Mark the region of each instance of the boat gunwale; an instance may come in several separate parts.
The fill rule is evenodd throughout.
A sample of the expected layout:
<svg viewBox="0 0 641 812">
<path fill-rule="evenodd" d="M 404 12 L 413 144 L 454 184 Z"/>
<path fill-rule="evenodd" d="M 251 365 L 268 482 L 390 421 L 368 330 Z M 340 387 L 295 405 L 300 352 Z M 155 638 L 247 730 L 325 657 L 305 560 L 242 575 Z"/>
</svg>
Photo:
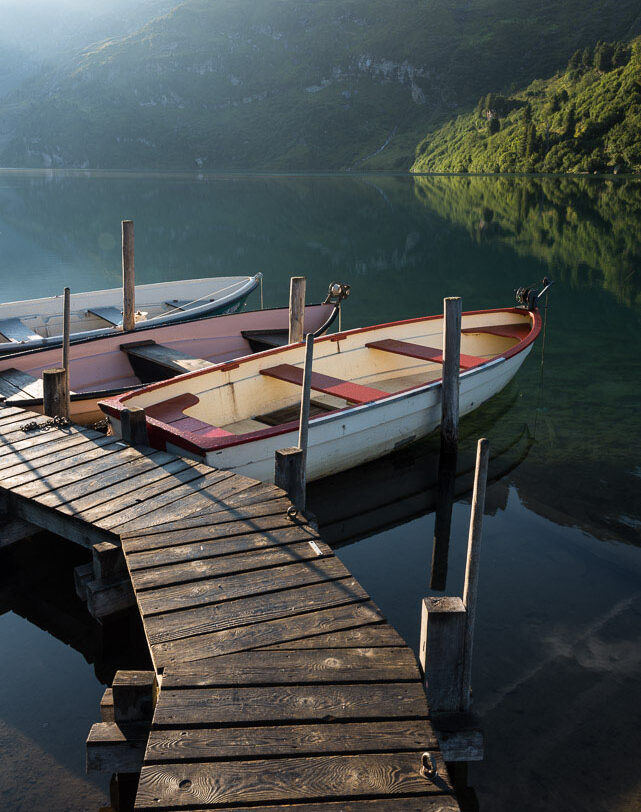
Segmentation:
<svg viewBox="0 0 641 812">
<path fill-rule="evenodd" d="M 181 311 L 185 316 L 167 314 L 157 316 L 143 322 L 139 322 L 133 330 L 125 331 L 113 326 L 77 332 L 70 335 L 70 344 L 77 345 L 115 336 L 130 336 L 145 330 L 186 323 L 233 314 L 223 313 L 212 313 L 208 311 L 231 304 L 237 299 L 244 300 L 258 288 L 261 276 L 260 272 L 252 276 L 228 277 L 246 280 L 240 284 L 249 287 L 246 291 L 231 293 L 215 302 L 210 302 L 188 311 Z M 33 346 L 17 342 L 0 342 L 0 361 L 9 358 L 57 348 L 62 345 L 62 335 L 58 336 L 42 337 L 40 342 L 32 341 Z M 26 301 L 40 301 L 61 298 L 59 295 L 39 300 L 23 300 Z M 116 288 L 94 293 L 110 292 L 120 290 Z M 8 302 L 0 304 L 21 304 L 22 302 Z M 282 308 L 263 308 L 263 310 L 274 310 Z M 163 283 L 149 283 L 150 286 Z M 183 280 L 187 281 L 203 281 L 201 280 Z M 13 347 L 22 349 L 8 349 Z"/>
<path fill-rule="evenodd" d="M 158 442 L 163 449 L 169 443 L 204 458 L 208 453 L 289 433 L 299 428 L 297 420 L 248 433 L 221 437 L 203 438 L 196 433 L 175 429 L 170 425 L 147 415 L 146 420 L 151 444 Z M 461 316 L 501 313 L 529 314 L 530 318 L 530 332 L 512 347 L 481 364 L 459 374 L 459 380 L 473 376 L 524 351 L 536 340 L 543 326 L 539 310 L 530 311 L 515 307 L 465 311 Z M 318 425 L 344 418 L 346 413 L 355 414 L 365 409 L 371 409 L 405 398 L 420 395 L 441 385 L 441 377 L 425 384 L 420 384 L 362 404 L 353 404 L 310 419 L 310 425 Z M 244 363 L 276 354 L 286 348 L 305 347 L 304 342 L 268 350 L 229 362 L 225 362 L 205 369 L 186 373 L 170 380 L 187 380 L 201 375 L 238 367 Z M 443 314 L 421 317 L 358 328 L 322 337 L 318 341 L 339 341 L 350 335 L 360 334 L 383 328 L 442 319 Z M 104 413 L 119 420 L 119 412 L 127 407 L 126 401 L 140 394 L 144 390 L 138 389 L 98 404 Z M 145 392 L 163 388 L 167 382 L 158 382 L 144 387 Z"/>
</svg>

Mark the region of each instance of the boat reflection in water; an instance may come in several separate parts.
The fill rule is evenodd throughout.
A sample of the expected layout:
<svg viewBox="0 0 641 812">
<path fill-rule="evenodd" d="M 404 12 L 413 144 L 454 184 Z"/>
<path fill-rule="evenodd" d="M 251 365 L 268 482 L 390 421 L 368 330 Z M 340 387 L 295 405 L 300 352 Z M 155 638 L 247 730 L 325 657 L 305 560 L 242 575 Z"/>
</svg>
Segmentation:
<svg viewBox="0 0 641 812">
<path fill-rule="evenodd" d="M 472 495 L 475 465 L 475 440 L 479 435 L 479 419 L 461 423 L 459 453 L 454 465 L 443 467 L 439 457 L 439 434 L 435 433 L 421 442 L 362 466 L 312 483 L 308 486 L 307 505 L 316 518 L 323 539 L 334 548 L 354 543 L 433 512 L 446 517 L 451 512 L 452 502 Z M 490 451 L 488 482 L 495 482 L 504 478 L 524 461 L 535 440 L 526 424 Z M 447 571 L 447 550 L 449 539 L 449 522 L 445 519 L 446 532 L 439 537 L 433 553 L 432 588 L 443 590 Z M 486 430 L 509 411 L 520 395 L 515 387 L 498 397 L 483 410 L 482 425 Z M 486 512 L 492 513 L 505 506 L 497 503 L 498 492 L 495 487 L 492 491 L 493 503 L 486 503 Z M 503 495 L 507 500 L 507 486 Z M 453 482 L 445 481 L 450 476 Z"/>
</svg>

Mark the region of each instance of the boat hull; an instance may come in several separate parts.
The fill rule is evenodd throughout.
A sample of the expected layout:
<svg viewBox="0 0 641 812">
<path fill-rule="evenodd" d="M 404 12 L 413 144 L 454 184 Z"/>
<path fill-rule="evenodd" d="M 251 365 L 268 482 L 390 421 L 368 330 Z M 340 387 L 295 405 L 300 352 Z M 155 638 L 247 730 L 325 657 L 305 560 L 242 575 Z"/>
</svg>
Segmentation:
<svg viewBox="0 0 641 812">
<path fill-rule="evenodd" d="M 10 357 L 29 351 L 62 346 L 62 302 L 60 296 L 21 302 L 0 303 L 0 358 Z M 259 283 L 261 275 L 244 278 L 228 278 L 238 280 L 222 290 L 215 298 L 184 310 L 174 306 L 153 317 L 137 322 L 135 333 L 148 329 L 205 318 L 236 313 Z M 71 294 L 71 328 L 70 343 L 74 343 L 116 335 L 126 336 L 121 327 L 107 324 L 104 319 L 89 316 L 94 308 L 115 309 L 122 308 L 122 291 L 118 289 Z M 168 299 L 179 295 L 196 297 L 196 302 L 209 281 L 212 285 L 217 279 L 207 280 L 186 280 L 181 283 L 156 283 L 138 286 L 136 290 L 136 307 L 141 309 L 158 306 L 156 300 Z M 3 339 L 1 327 L 4 319 L 19 319 L 28 329 L 35 330 L 30 336 L 21 340 Z M 54 333 L 45 335 L 37 333 L 44 330 Z M 84 330 L 85 322 L 90 328 Z"/>
<path fill-rule="evenodd" d="M 247 311 L 185 323 L 147 327 L 134 333 L 112 335 L 73 343 L 70 348 L 70 385 L 73 392 L 70 404 L 70 420 L 85 426 L 105 418 L 97 402 L 121 393 L 131 391 L 144 385 L 137 377 L 122 347 L 140 337 L 197 358 L 205 359 L 213 364 L 251 354 L 250 342 L 242 336 L 245 331 L 287 331 L 289 319 L 288 308 L 274 308 L 258 311 Z M 46 348 L 10 357 L 0 355 L 0 400 L 3 394 L 1 386 L 2 372 L 9 370 L 17 370 L 39 380 L 45 369 L 60 366 L 60 348 Z M 318 330 L 327 322 L 333 311 L 333 305 L 306 305 L 305 318 L 310 330 Z M 7 394 L 7 403 L 39 413 L 43 411 L 42 397 L 21 398 L 18 394 L 11 397 Z"/>
<path fill-rule="evenodd" d="M 365 463 L 397 450 L 430 434 L 441 424 L 441 381 L 428 385 L 396 395 L 384 400 L 347 409 L 315 419 L 309 423 L 307 462 L 307 481 L 313 481 Z M 234 472 L 266 482 L 274 482 L 274 455 L 277 450 L 298 445 L 298 429 L 286 433 L 199 454 L 167 442 L 167 451 L 200 460 L 213 467 Z M 501 391 L 514 377 L 531 350 L 532 345 L 510 359 L 501 358 L 477 370 L 472 370 L 460 376 L 460 395 L 459 406 L 461 416 L 469 413 Z M 115 432 L 119 433 L 121 421 L 111 419 Z"/>
</svg>

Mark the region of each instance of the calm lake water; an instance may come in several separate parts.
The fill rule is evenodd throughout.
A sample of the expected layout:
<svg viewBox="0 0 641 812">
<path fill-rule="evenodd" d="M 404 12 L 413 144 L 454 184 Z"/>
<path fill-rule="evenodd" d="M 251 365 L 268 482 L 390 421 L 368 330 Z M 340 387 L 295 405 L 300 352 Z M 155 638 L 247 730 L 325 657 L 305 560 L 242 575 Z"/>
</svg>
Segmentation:
<svg viewBox="0 0 641 812">
<path fill-rule="evenodd" d="M 553 277 L 543 355 L 542 339 L 510 387 L 463 422 L 445 591 L 429 590 L 437 442 L 432 438 L 400 454 L 311 487 L 309 501 L 329 542 L 409 643 L 417 647 L 422 597 L 432 594 L 461 595 L 474 449 L 478 436 L 489 437 L 492 454 L 483 541 L 473 678 L 474 706 L 482 721 L 486 742 L 486 761 L 470 767 L 467 780 L 484 812 L 558 809 L 625 812 L 641 809 L 641 433 L 638 425 L 641 390 L 641 182 L 618 178 L 558 179 L 364 176 L 346 177 L 97 175 L 0 172 L 0 299 L 7 300 L 119 285 L 120 219 L 135 219 L 137 281 L 146 282 L 263 271 L 265 305 L 285 305 L 290 275 L 306 275 L 309 301 L 322 299 L 331 280 L 351 282 L 352 295 L 344 307 L 343 326 L 351 327 L 440 312 L 444 295 L 462 296 L 464 310 L 510 305 L 515 287 Z M 85 554 L 44 536 L 32 547 L 0 552 L 0 807 L 10 810 L 97 809 L 107 802 L 106 782 L 84 776 L 84 739 L 111 671 L 132 658 L 101 641 L 100 651 L 89 649 L 82 628 L 91 624 L 73 595 L 70 572 Z M 35 560 L 45 573 L 32 575 Z"/>
</svg>

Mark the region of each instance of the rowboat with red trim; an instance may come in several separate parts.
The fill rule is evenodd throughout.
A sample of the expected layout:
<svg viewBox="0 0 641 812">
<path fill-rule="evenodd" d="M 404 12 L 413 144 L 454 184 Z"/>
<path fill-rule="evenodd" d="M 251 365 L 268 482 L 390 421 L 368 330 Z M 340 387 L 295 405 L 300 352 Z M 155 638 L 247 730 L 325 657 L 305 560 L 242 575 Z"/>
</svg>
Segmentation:
<svg viewBox="0 0 641 812">
<path fill-rule="evenodd" d="M 289 315 L 287 307 L 237 313 L 176 324 L 140 327 L 135 332 L 119 333 L 72 343 L 70 347 L 70 417 L 74 423 L 89 424 L 105 417 L 98 406 L 99 400 L 192 370 L 204 369 L 225 361 L 257 351 L 287 344 Z M 43 370 L 61 365 L 61 348 L 47 348 L 23 353 L 6 358 L 0 355 L 0 402 L 43 413 Z M 324 332 L 336 314 L 336 306 L 329 301 L 322 304 L 308 305 L 305 310 L 305 323 L 310 332 Z"/>
<path fill-rule="evenodd" d="M 440 315 L 356 329 L 321 338 L 315 341 L 306 475 L 309 481 L 370 461 L 429 434 L 440 425 L 443 321 Z M 274 451 L 296 445 L 305 345 L 294 344 L 191 373 L 100 403 L 118 437 L 120 433 L 121 410 L 136 406 L 145 410 L 150 445 L 265 481 L 274 481 Z M 531 310 L 521 307 L 468 312 L 462 315 L 460 385 L 460 414 L 469 413 L 505 387 L 525 361 L 542 326 L 536 306 Z"/>
</svg>

